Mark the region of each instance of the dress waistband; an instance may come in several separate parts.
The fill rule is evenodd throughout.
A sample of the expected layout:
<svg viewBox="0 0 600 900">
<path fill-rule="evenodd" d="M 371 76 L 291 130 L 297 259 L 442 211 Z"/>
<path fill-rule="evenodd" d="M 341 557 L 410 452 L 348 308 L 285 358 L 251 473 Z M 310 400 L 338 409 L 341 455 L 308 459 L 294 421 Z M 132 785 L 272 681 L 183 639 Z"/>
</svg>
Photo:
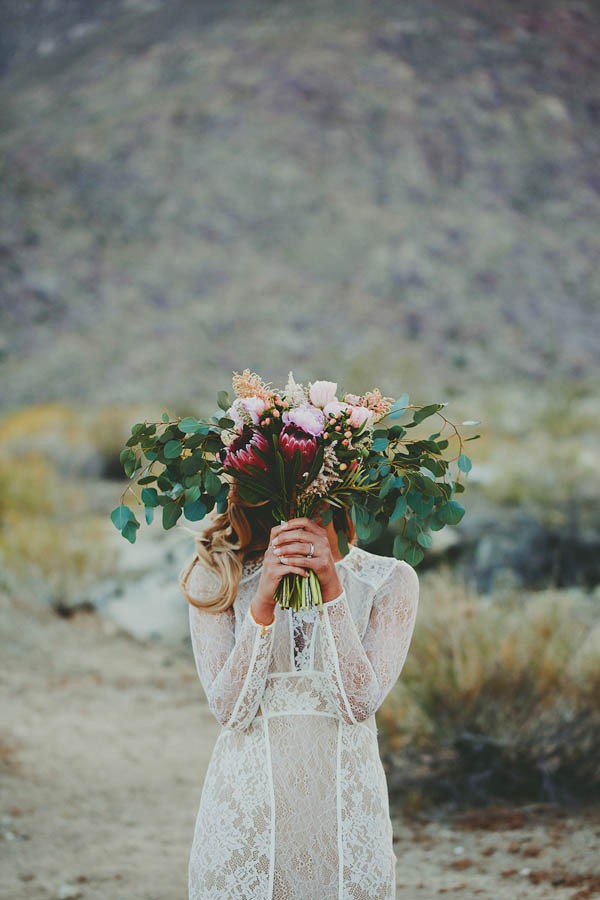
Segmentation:
<svg viewBox="0 0 600 900">
<path fill-rule="evenodd" d="M 311 670 L 307 672 L 289 672 L 275 673 L 267 676 L 265 687 L 259 710 L 256 715 L 300 714 L 299 713 L 339 716 L 331 694 L 331 687 L 328 677 L 324 672 L 317 670 Z"/>
</svg>

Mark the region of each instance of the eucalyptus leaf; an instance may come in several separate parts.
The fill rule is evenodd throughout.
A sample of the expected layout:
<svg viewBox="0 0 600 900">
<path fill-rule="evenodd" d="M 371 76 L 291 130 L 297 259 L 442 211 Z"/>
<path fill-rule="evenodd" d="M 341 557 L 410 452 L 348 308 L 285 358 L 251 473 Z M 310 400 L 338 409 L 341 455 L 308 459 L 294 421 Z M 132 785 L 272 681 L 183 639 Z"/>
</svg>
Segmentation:
<svg viewBox="0 0 600 900">
<path fill-rule="evenodd" d="M 171 501 L 164 505 L 162 511 L 162 522 L 163 528 L 167 530 L 171 528 L 175 525 L 182 513 L 182 506 L 175 501 Z"/>
<path fill-rule="evenodd" d="M 435 403 L 422 407 L 416 411 L 413 417 L 413 421 L 416 425 L 422 422 L 422 421 L 436 413 L 445 404 Z"/>
<path fill-rule="evenodd" d="M 337 540 L 338 546 L 340 553 L 344 556 L 349 552 L 349 548 L 346 534 L 344 530 L 337 531 Z"/>
<path fill-rule="evenodd" d="M 130 521 L 124 526 L 121 532 L 122 536 L 127 539 L 131 544 L 135 543 L 137 532 L 140 526 L 138 522 Z"/>
<path fill-rule="evenodd" d="M 399 495 L 397 499 L 389 520 L 390 522 L 395 521 L 405 515 L 407 508 L 407 498 L 405 494 L 403 495 Z"/>
<path fill-rule="evenodd" d="M 220 390 L 217 395 L 217 403 L 220 408 L 225 411 L 229 409 L 232 404 L 229 398 L 229 393 L 224 390 Z"/>
<path fill-rule="evenodd" d="M 424 553 L 422 549 L 415 543 L 411 543 L 405 552 L 404 556 L 404 560 L 412 566 L 416 566 L 421 562 L 424 557 Z"/>
<path fill-rule="evenodd" d="M 461 453 L 458 458 L 457 463 L 459 469 L 465 473 L 470 471 L 472 467 L 472 463 L 469 457 L 465 454 Z"/>
<path fill-rule="evenodd" d="M 382 452 L 386 450 L 389 445 L 389 439 L 386 437 L 381 437 L 375 439 L 372 444 L 372 448 L 373 452 Z"/>
<path fill-rule="evenodd" d="M 399 559 L 403 559 L 406 551 L 410 545 L 410 541 L 407 540 L 404 536 L 399 534 L 395 536 L 393 544 L 393 554 L 395 558 Z"/>
<path fill-rule="evenodd" d="M 322 522 L 325 527 L 333 520 L 334 511 L 333 507 L 328 505 L 322 510 L 321 514 L 321 518 Z"/>
<path fill-rule="evenodd" d="M 211 495 L 216 497 L 221 488 L 221 482 L 217 475 L 209 468 L 204 475 L 204 483 L 206 491 Z"/>
<path fill-rule="evenodd" d="M 454 525 L 458 523 L 463 517 L 465 513 L 465 509 L 461 504 L 454 500 L 450 500 L 439 509 L 437 514 L 440 520 L 446 524 Z"/>
<path fill-rule="evenodd" d="M 204 518 L 208 511 L 205 503 L 202 500 L 198 499 L 196 501 L 190 502 L 184 504 L 183 511 L 185 518 L 191 521 L 198 521 Z"/>
<path fill-rule="evenodd" d="M 170 440 L 164 445 L 163 452 L 166 459 L 174 459 L 180 457 L 182 449 L 182 443 L 178 440 Z"/>
<path fill-rule="evenodd" d="M 133 516 L 132 510 L 127 505 L 121 504 L 111 511 L 111 519 L 116 528 L 120 531 L 124 528 L 127 523 Z"/>
<path fill-rule="evenodd" d="M 155 488 L 144 488 L 141 493 L 141 497 L 142 501 L 146 507 L 154 507 L 158 506 L 158 494 Z"/>
</svg>

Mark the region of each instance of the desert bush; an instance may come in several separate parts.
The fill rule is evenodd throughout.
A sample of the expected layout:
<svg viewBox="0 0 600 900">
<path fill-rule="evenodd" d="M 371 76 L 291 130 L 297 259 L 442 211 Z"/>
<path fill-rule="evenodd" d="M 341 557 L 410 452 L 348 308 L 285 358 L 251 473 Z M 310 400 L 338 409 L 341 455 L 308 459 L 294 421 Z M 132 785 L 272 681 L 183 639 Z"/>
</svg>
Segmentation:
<svg viewBox="0 0 600 900">
<path fill-rule="evenodd" d="M 79 483 L 62 477 L 48 459 L 35 452 L 15 452 L 0 457 L 0 581 L 10 593 L 35 601 L 47 602 L 58 610 L 67 610 L 78 603 L 83 590 L 102 574 L 110 571 L 111 561 L 105 516 L 89 514 L 87 493 Z"/>
<path fill-rule="evenodd" d="M 417 627 L 403 674 L 381 712 L 383 739 L 387 751 L 430 759 L 429 779 L 451 793 L 485 797 L 525 796 L 553 800 L 581 794 L 598 796 L 600 792 L 600 648 L 600 606 L 596 598 L 580 590 L 548 590 L 524 595 L 516 592 L 483 599 L 446 567 L 422 576 L 421 599 Z"/>
</svg>

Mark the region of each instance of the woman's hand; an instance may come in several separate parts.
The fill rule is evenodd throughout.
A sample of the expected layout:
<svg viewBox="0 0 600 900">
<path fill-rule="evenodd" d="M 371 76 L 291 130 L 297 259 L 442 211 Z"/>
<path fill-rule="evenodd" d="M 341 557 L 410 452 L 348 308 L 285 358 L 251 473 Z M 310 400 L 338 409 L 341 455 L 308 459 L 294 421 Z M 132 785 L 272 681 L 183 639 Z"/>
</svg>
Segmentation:
<svg viewBox="0 0 600 900">
<path fill-rule="evenodd" d="M 274 595 L 283 576 L 288 572 L 303 576 L 307 575 L 306 570 L 293 561 L 283 561 L 279 554 L 274 553 L 282 530 L 288 527 L 289 522 L 272 527 L 270 534 L 270 540 L 264 556 L 257 592 L 251 603 L 252 613 L 259 622 L 266 625 L 271 624 L 274 619 L 274 610 L 277 603 Z M 310 549 L 310 545 L 306 544 L 306 553 Z"/>
<path fill-rule="evenodd" d="M 304 574 L 307 568 L 312 568 L 320 581 L 323 603 L 333 599 L 341 593 L 343 588 L 336 569 L 327 530 L 312 519 L 305 517 L 292 518 L 285 524 L 273 529 L 271 540 L 274 548 L 268 550 L 265 557 L 270 556 L 285 571 L 284 566 L 291 565 L 293 570 Z M 312 557 L 308 556 L 311 549 L 311 542 L 314 547 Z"/>
</svg>

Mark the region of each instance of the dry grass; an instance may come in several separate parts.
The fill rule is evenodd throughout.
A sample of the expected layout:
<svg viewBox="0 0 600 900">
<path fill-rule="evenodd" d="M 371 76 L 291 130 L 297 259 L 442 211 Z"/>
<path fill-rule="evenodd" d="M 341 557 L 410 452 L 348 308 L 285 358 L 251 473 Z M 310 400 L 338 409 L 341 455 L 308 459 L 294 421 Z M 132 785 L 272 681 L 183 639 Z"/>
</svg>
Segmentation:
<svg viewBox="0 0 600 900">
<path fill-rule="evenodd" d="M 74 474 L 96 453 L 86 428 L 74 412 L 58 404 L 20 410 L 6 417 L 0 425 L 0 558 L 2 562 L 2 580 L 10 592 L 35 600 L 49 603 L 58 609 L 67 609 L 78 602 L 83 588 L 110 569 L 111 559 L 106 540 L 107 525 L 106 516 L 91 513 L 87 483 Z"/>
<path fill-rule="evenodd" d="M 504 796 L 522 794 L 553 799 L 583 790 L 588 794 L 600 791 L 600 762 L 597 752 L 600 730 L 600 608 L 596 599 L 580 590 L 550 590 L 528 594 L 508 593 L 493 599 L 482 599 L 446 569 L 423 576 L 418 624 L 403 675 L 386 704 L 382 719 L 389 750 L 430 753 L 434 768 L 477 792 Z"/>
</svg>

